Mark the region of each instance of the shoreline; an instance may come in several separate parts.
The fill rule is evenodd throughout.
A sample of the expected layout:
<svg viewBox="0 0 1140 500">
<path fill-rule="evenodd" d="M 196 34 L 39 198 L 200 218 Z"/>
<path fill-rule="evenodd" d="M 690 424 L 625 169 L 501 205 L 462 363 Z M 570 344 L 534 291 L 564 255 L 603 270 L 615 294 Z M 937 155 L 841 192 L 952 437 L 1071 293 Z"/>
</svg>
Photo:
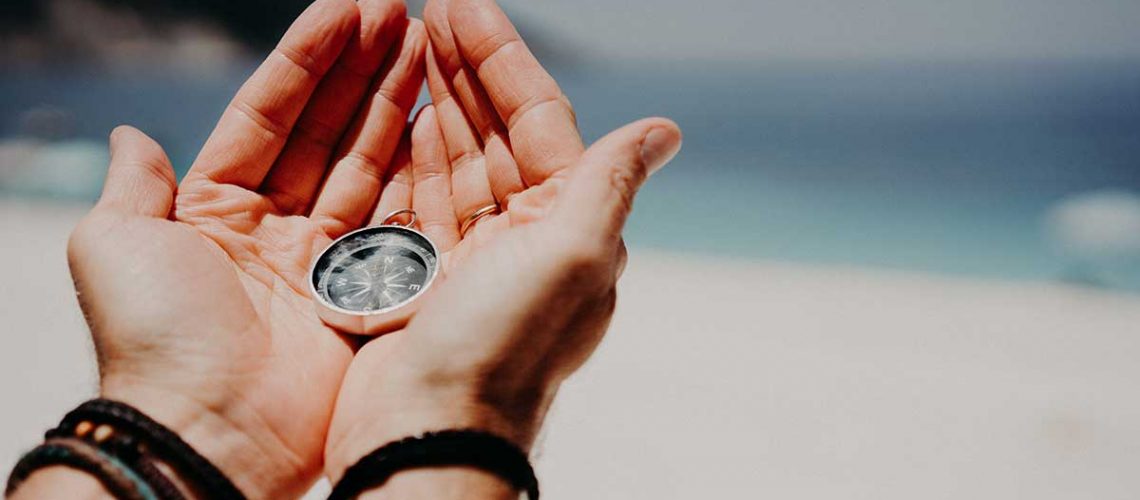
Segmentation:
<svg viewBox="0 0 1140 500">
<path fill-rule="evenodd" d="M 1140 375 L 1140 296 L 1057 284 L 1008 282 L 834 266 L 825 267 L 664 252 L 633 247 L 619 293 L 617 316 L 596 357 L 564 386 L 537 448 L 537 463 L 545 494 L 551 498 L 704 498 L 774 494 L 805 498 L 1072 498 L 1129 498 L 1140 486 L 1133 469 L 1140 460 L 1140 401 L 1133 388 Z M 8 469 L 64 412 L 94 392 L 96 374 L 89 340 L 70 286 L 65 255 L 67 234 L 87 207 L 0 199 L 1 256 L 9 263 L 8 285 L 0 289 L 7 331 L 0 341 L 0 363 L 7 368 L 1 393 L 15 404 L 4 420 L 9 431 L 0 436 L 0 468 Z"/>
</svg>

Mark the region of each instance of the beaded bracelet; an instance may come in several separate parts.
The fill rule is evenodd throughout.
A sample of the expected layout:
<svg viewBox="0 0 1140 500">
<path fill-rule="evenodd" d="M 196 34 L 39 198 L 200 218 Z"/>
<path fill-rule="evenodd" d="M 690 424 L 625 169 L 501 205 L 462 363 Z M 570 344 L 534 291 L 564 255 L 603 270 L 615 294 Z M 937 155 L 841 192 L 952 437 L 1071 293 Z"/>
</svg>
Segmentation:
<svg viewBox="0 0 1140 500">
<path fill-rule="evenodd" d="M 9 495 L 35 471 L 47 466 L 64 465 L 92 474 L 117 498 L 152 500 L 185 500 L 184 494 L 157 465 L 161 461 L 177 472 L 198 495 L 211 499 L 244 500 L 244 496 L 222 472 L 173 432 L 129 405 L 105 399 L 96 399 L 84 403 L 66 415 L 57 427 L 45 433 L 46 442 L 23 457 L 10 476 L 6 491 Z"/>
<path fill-rule="evenodd" d="M 85 420 L 71 428 L 60 426 L 45 433 L 45 439 L 64 438 L 77 438 L 99 448 L 125 464 L 136 472 L 155 492 L 159 500 L 185 500 L 185 496 L 181 492 L 166 475 L 159 470 L 153 457 L 145 453 L 146 447 L 133 436 L 120 432 L 115 432 L 114 428 L 106 423 L 97 426 L 93 423 Z"/>
<path fill-rule="evenodd" d="M 89 422 L 95 426 L 104 425 L 112 426 L 115 430 L 135 437 L 140 444 L 140 452 L 154 454 L 165 461 L 201 493 L 208 498 L 223 500 L 244 500 L 245 496 L 237 488 L 218 468 L 198 453 L 174 432 L 127 404 L 106 399 L 95 399 L 82 404 L 65 416 L 58 429 L 78 431 L 83 422 Z"/>
</svg>

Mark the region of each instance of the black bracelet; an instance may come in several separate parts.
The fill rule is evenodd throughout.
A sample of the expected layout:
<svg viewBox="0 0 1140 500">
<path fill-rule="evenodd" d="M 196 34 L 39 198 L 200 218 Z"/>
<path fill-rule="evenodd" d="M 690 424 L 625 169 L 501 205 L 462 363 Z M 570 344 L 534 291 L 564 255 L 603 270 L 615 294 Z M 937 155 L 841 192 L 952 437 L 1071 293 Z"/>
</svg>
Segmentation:
<svg viewBox="0 0 1140 500">
<path fill-rule="evenodd" d="M 82 471 L 92 475 L 116 498 L 127 500 L 154 500 L 157 496 L 147 482 L 128 466 L 109 454 L 89 443 L 76 438 L 52 438 L 23 456 L 13 469 L 9 477 L 5 491 L 5 496 L 9 496 L 17 489 L 35 472 L 49 466 L 64 466 Z"/>
<path fill-rule="evenodd" d="M 406 438 L 385 445 L 366 455 L 349 468 L 332 490 L 329 500 L 352 499 L 365 490 L 382 484 L 399 471 L 411 468 L 446 466 L 471 466 L 490 472 L 504 479 L 517 489 L 526 492 L 529 500 L 538 500 L 539 493 L 537 480 L 525 452 L 508 440 L 486 432 L 474 430 L 444 430 Z"/>
<path fill-rule="evenodd" d="M 83 421 L 72 427 L 60 426 L 47 432 L 44 437 L 50 441 L 59 438 L 81 440 L 114 457 L 133 470 L 153 491 L 158 500 L 185 500 L 185 496 L 156 465 L 155 458 L 144 452 L 143 446 L 135 436 L 121 432 L 116 432 L 114 428 L 106 424 L 96 425 L 88 421 Z"/>
<path fill-rule="evenodd" d="M 105 399 L 95 399 L 84 403 L 67 414 L 57 430 L 49 431 L 48 435 L 61 430 L 73 431 L 81 423 L 106 424 L 137 438 L 139 442 L 167 462 L 203 494 L 210 499 L 245 500 L 244 496 L 223 473 L 176 434 L 136 409 L 124 403 Z"/>
</svg>

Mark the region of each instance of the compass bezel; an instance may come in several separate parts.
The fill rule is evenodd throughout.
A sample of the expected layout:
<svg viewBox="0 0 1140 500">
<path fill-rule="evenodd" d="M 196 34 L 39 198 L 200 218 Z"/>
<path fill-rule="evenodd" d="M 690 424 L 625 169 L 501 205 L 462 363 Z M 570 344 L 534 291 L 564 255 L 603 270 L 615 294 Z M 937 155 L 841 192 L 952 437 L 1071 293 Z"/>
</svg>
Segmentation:
<svg viewBox="0 0 1140 500">
<path fill-rule="evenodd" d="M 390 332 L 402 327 L 416 310 L 420 301 L 432 290 L 432 286 L 442 273 L 440 252 L 430 238 L 413 228 L 393 224 L 362 228 L 348 233 L 336 239 L 314 259 L 309 271 L 308 280 L 309 290 L 317 307 L 318 316 L 328 325 L 343 332 L 361 335 L 378 335 Z M 425 263 L 427 278 L 419 291 L 407 300 L 388 307 L 371 311 L 355 311 L 341 307 L 327 299 L 318 287 L 321 277 L 317 271 L 323 261 L 335 253 L 347 242 L 357 239 L 366 234 L 382 234 L 384 233 L 402 233 L 414 242 L 423 242 L 421 246 L 427 250 L 433 258 L 435 262 Z"/>
</svg>

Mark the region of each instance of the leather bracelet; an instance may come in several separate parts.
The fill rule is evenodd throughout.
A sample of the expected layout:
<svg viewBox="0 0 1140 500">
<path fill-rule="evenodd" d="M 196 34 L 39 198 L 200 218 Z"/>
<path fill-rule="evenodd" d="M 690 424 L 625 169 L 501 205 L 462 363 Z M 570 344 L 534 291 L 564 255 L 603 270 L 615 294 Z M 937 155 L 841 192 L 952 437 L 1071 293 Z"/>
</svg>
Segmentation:
<svg viewBox="0 0 1140 500">
<path fill-rule="evenodd" d="M 92 475 L 116 498 L 124 500 L 158 500 L 158 496 L 144 479 L 128 466 L 112 456 L 89 443 L 76 438 L 52 438 L 23 456 L 15 466 L 9 477 L 4 496 L 9 496 L 35 472 L 44 468 L 57 465 L 70 467 Z"/>
<path fill-rule="evenodd" d="M 508 440 L 483 431 L 473 430 L 444 430 L 406 438 L 385 445 L 366 455 L 346 470 L 331 492 L 329 500 L 338 500 L 354 498 L 365 490 L 383 484 L 393 475 L 405 469 L 444 466 L 470 466 L 492 473 L 507 481 L 518 490 L 525 491 L 530 500 L 538 500 L 539 492 L 537 480 L 525 452 Z"/>
<path fill-rule="evenodd" d="M 211 499 L 244 500 L 245 496 L 237 488 L 218 468 L 198 453 L 174 432 L 127 404 L 106 399 L 95 399 L 84 403 L 66 415 L 60 425 L 60 429 L 74 429 L 82 422 L 90 422 L 94 424 L 107 424 L 138 439 L 141 445 L 164 460 L 203 495 Z"/>
<path fill-rule="evenodd" d="M 87 442 L 121 461 L 136 472 L 154 491 L 159 500 L 185 500 L 185 496 L 157 466 L 154 457 L 144 452 L 144 446 L 133 436 L 120 432 L 116 432 L 114 428 L 106 424 L 96 425 L 88 421 L 82 421 L 73 428 L 60 426 L 45 433 L 45 438 L 49 440 L 57 438 L 76 438 Z"/>
</svg>

